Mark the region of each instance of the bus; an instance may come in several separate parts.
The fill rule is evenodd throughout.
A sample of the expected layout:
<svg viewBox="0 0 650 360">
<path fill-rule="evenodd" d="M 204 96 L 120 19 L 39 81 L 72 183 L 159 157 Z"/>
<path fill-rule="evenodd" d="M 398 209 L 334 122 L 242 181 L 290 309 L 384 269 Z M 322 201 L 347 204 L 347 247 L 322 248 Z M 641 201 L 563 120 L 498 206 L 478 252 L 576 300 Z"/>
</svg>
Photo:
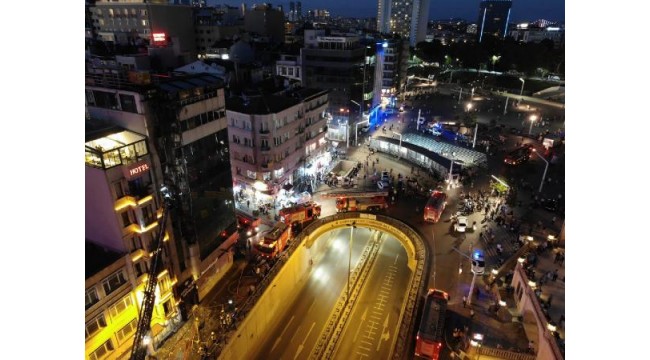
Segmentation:
<svg viewBox="0 0 650 360">
<path fill-rule="evenodd" d="M 434 191 L 428 201 L 424 209 L 424 221 L 427 221 L 435 223 L 438 222 L 446 206 L 447 195 L 445 193 L 438 191 Z"/>
<path fill-rule="evenodd" d="M 449 299 L 449 295 L 443 291 L 435 289 L 429 289 L 425 302 L 421 320 L 416 337 L 415 355 L 422 358 L 437 360 L 439 358 L 444 339 L 444 325 L 447 306 Z"/>
</svg>

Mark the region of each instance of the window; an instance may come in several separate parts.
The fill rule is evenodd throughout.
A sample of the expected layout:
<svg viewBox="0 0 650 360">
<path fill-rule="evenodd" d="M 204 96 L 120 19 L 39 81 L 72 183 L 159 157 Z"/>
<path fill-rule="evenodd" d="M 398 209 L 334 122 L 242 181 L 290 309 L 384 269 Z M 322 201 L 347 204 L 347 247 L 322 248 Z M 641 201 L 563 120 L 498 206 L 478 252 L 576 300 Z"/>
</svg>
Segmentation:
<svg viewBox="0 0 650 360">
<path fill-rule="evenodd" d="M 163 307 L 165 315 L 166 316 L 168 316 L 174 312 L 174 309 L 172 305 L 171 300 L 170 300 L 163 303 Z"/>
<path fill-rule="evenodd" d="M 125 195 L 123 189 L 122 184 L 120 181 L 113 183 L 113 189 L 114 187 L 116 199 L 122 198 Z"/>
<path fill-rule="evenodd" d="M 247 171 L 247 176 L 252 179 L 256 179 L 256 172 L 248 170 Z"/>
<path fill-rule="evenodd" d="M 289 76 L 293 76 L 294 74 L 294 70 L 293 68 L 289 68 L 288 70 L 288 74 Z"/>
<path fill-rule="evenodd" d="M 124 94 L 120 94 L 119 96 L 121 108 L 124 112 L 125 111 L 133 113 L 137 113 L 137 108 L 135 100 L 135 97 L 132 95 Z"/>
<path fill-rule="evenodd" d="M 282 168 L 274 171 L 274 176 L 276 179 L 281 178 L 284 174 L 284 169 Z"/>
<path fill-rule="evenodd" d="M 105 280 L 103 282 L 103 287 L 106 295 L 110 294 L 122 285 L 126 283 L 126 279 L 124 275 L 122 270 L 120 270 L 110 276 Z"/>
<path fill-rule="evenodd" d="M 142 240 L 140 236 L 134 234 L 132 238 L 129 239 L 128 243 L 129 251 L 132 252 L 139 249 L 143 249 L 142 242 Z"/>
<path fill-rule="evenodd" d="M 128 209 L 120 214 L 122 221 L 124 229 L 125 228 L 129 226 L 133 223 L 130 215 L 130 211 Z"/>
<path fill-rule="evenodd" d="M 268 181 L 272 180 L 271 179 L 271 172 L 263 172 L 263 180 Z"/>
<path fill-rule="evenodd" d="M 118 316 L 125 310 L 130 306 L 133 304 L 131 295 L 129 294 L 123 298 L 109 309 L 109 313 L 112 319 Z"/>
<path fill-rule="evenodd" d="M 141 20 L 142 26 L 148 26 L 148 20 Z M 146 29 L 145 32 L 146 34 Z"/>
<path fill-rule="evenodd" d="M 93 287 L 86 290 L 85 295 L 85 308 L 87 309 L 99 301 L 98 293 L 97 292 L 96 288 Z"/>
<path fill-rule="evenodd" d="M 118 331 L 116 333 L 116 337 L 117 335 L 118 342 L 122 343 L 123 340 L 129 337 L 135 330 L 137 326 L 137 319 L 133 319 L 132 321 L 128 323 L 128 324 Z"/>
<path fill-rule="evenodd" d="M 86 323 L 85 328 L 85 338 L 87 339 L 91 336 L 92 336 L 101 330 L 101 329 L 106 327 L 107 325 L 105 318 L 103 314 L 100 314 L 100 315 L 96 317 L 90 321 Z"/>
<path fill-rule="evenodd" d="M 98 360 L 102 359 L 110 352 L 114 350 L 114 348 L 111 340 L 110 339 L 101 345 L 94 351 L 90 354 L 89 359 L 92 360 Z"/>
<path fill-rule="evenodd" d="M 151 204 L 142 208 L 142 213 L 146 226 L 150 225 L 151 224 L 156 220 L 154 215 L 155 211 L 153 209 Z"/>
<path fill-rule="evenodd" d="M 134 266 L 137 278 L 144 274 L 148 272 L 148 269 L 147 262 L 143 260 L 136 263 Z"/>
<path fill-rule="evenodd" d="M 141 141 L 134 144 L 135 145 L 135 149 L 138 157 L 142 156 L 148 153 L 148 149 L 145 141 Z"/>
</svg>

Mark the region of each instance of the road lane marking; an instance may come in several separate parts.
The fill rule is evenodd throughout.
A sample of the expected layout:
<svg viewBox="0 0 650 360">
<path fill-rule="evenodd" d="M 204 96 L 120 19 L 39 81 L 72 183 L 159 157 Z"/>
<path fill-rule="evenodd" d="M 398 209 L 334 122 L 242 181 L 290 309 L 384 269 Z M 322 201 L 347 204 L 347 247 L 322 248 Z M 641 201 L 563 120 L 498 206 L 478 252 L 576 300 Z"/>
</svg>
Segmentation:
<svg viewBox="0 0 650 360">
<path fill-rule="evenodd" d="M 382 334 L 380 340 L 377 345 L 376 350 L 378 352 L 383 340 L 387 341 L 390 337 L 390 332 L 388 328 L 389 322 L 390 313 L 387 315 L 383 325 Z"/>
<path fill-rule="evenodd" d="M 284 328 L 277 340 L 275 342 L 271 350 L 271 353 L 279 343 L 286 330 L 287 330 L 292 321 L 294 320 L 295 316 L 296 315 L 292 316 L 290 320 Z"/>
<path fill-rule="evenodd" d="M 300 353 L 303 349 L 306 341 L 309 336 L 315 325 L 315 322 L 313 322 L 306 336 L 303 341 L 299 346 L 297 351 L 294 357 L 294 360 L 297 359 Z"/>
<path fill-rule="evenodd" d="M 362 313 L 361 321 L 353 339 L 354 342 L 356 342 L 357 337 L 361 328 L 363 325 L 363 323 L 366 319 L 366 317 L 368 309 L 366 307 L 363 314 Z"/>
</svg>

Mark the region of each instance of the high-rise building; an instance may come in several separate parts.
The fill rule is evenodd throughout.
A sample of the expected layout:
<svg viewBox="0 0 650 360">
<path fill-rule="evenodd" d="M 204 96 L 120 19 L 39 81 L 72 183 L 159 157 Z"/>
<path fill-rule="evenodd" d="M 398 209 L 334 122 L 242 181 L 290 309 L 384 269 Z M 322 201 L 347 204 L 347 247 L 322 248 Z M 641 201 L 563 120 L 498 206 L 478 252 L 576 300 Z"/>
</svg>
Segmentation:
<svg viewBox="0 0 650 360">
<path fill-rule="evenodd" d="M 289 5 L 289 9 L 288 20 L 291 21 L 298 21 L 302 19 L 302 14 L 301 3 L 300 1 L 296 2 L 290 2 Z"/>
<path fill-rule="evenodd" d="M 284 42 L 284 13 L 268 5 L 264 4 L 265 5 L 256 5 L 251 9 L 246 11 L 244 18 L 244 28 L 246 32 L 252 33 L 268 37 L 271 42 L 280 43 Z"/>
<path fill-rule="evenodd" d="M 382 33 L 394 34 L 398 34 L 404 39 L 409 39 L 410 46 L 415 46 L 418 42 L 425 41 L 426 37 L 427 24 L 429 9 L 429 0 L 378 0 L 377 30 Z"/>
<path fill-rule="evenodd" d="M 86 72 L 86 105 L 90 117 L 101 119 L 146 137 L 149 154 L 156 181 L 154 188 L 159 189 L 162 184 L 173 190 L 177 197 L 177 203 L 170 212 L 170 235 L 173 240 L 172 248 L 175 282 L 175 291 L 182 296 L 183 303 L 189 307 L 204 297 L 216 284 L 233 262 L 233 255 L 229 248 L 238 240 L 230 167 L 223 81 L 214 76 L 205 74 L 174 77 L 156 82 L 156 78 L 145 72 L 129 71 L 122 60 L 111 65 L 112 61 L 102 59 Z"/>
<path fill-rule="evenodd" d="M 512 4 L 512 0 L 482 0 L 480 4 L 480 9 L 477 22 L 478 26 L 478 42 L 480 43 L 484 36 L 493 36 L 499 38 L 504 38 L 508 33 L 508 26 Z"/>
<path fill-rule="evenodd" d="M 177 306 L 179 298 L 174 296 L 172 284 L 177 280 L 172 264 L 175 254 L 174 242 L 169 224 L 159 225 L 158 218 L 162 211 L 161 200 L 157 193 L 159 172 L 155 164 L 146 136 L 90 117 L 86 122 L 85 165 L 85 207 L 86 267 L 86 347 L 87 359 L 117 359 L 131 348 L 138 319 L 138 310 L 147 282 L 152 259 L 152 252 L 159 234 L 164 235 L 162 263 L 157 274 L 158 284 L 156 301 L 151 324 L 156 342 L 175 330 L 181 316 Z M 138 105 L 130 101 L 127 94 L 121 94 L 123 108 L 127 111 Z M 96 92 L 96 100 L 102 102 L 111 98 L 106 93 Z"/>
</svg>

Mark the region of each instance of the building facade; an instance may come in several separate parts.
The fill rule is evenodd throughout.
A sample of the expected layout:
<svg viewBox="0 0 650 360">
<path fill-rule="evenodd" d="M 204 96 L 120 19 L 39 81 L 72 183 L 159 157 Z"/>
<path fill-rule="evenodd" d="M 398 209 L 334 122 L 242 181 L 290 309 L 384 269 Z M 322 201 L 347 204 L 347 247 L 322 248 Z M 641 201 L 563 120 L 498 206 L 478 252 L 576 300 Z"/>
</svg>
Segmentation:
<svg viewBox="0 0 650 360">
<path fill-rule="evenodd" d="M 426 36 L 429 7 L 429 0 L 378 0 L 377 30 L 382 33 L 391 34 L 398 34 L 404 39 L 408 39 L 410 46 L 414 46 L 419 42 L 426 41 Z"/>
<path fill-rule="evenodd" d="M 302 88 L 275 94 L 260 94 L 253 96 L 242 96 L 228 99 L 227 111 L 228 125 L 231 147 L 231 164 L 236 193 L 252 200 L 249 206 L 254 209 L 265 204 L 274 204 L 283 189 L 293 184 L 306 174 L 307 167 L 315 169 L 323 168 L 330 159 L 326 150 L 325 132 L 327 121 L 326 111 L 328 104 L 328 91 Z"/>
<path fill-rule="evenodd" d="M 330 90 L 329 95 L 329 111 L 333 116 L 346 120 L 355 114 L 359 115 L 359 104 L 364 102 L 362 94 L 371 88 L 372 71 L 364 72 L 364 63 L 366 55 L 370 55 L 372 51 L 367 50 L 365 45 L 361 44 L 358 36 L 346 35 L 335 35 L 325 36 L 324 30 L 305 30 L 305 47 L 301 52 L 303 70 L 302 73 L 303 83 L 305 87 Z M 362 107 L 367 111 L 367 106 Z"/>
<path fill-rule="evenodd" d="M 154 246 L 161 232 L 164 239 L 161 271 L 157 274 L 158 285 L 152 322 L 152 336 L 158 341 L 175 330 L 180 321 L 179 300 L 174 294 L 173 286 L 177 279 L 173 269 L 174 249 L 170 237 L 169 224 L 160 225 L 158 221 L 163 211 L 156 191 L 154 166 L 145 136 L 104 122 L 88 119 L 86 123 L 85 164 L 85 197 L 86 272 L 86 356 L 90 359 L 114 359 L 130 350 L 137 325 L 139 309 L 149 274 Z"/>
<path fill-rule="evenodd" d="M 95 5 L 92 9 L 93 18 L 99 39 L 104 41 L 123 45 L 138 44 L 140 39 L 148 40 L 151 46 L 162 47 L 168 47 L 173 50 L 176 57 L 180 57 L 183 63 L 193 61 L 196 57 L 196 48 L 194 30 L 192 26 L 192 7 L 183 5 L 173 5 L 164 0 L 118 0 L 114 1 L 102 0 L 97 0 Z"/>
<path fill-rule="evenodd" d="M 512 0 L 482 0 L 480 3 L 480 9 L 477 24 L 478 39 L 479 44 L 485 36 L 492 36 L 498 38 L 504 38 L 508 33 L 508 26 L 510 18 L 510 14 L 512 5 Z"/>
<path fill-rule="evenodd" d="M 276 75 L 299 81 L 302 83 L 302 58 L 300 55 L 296 55 L 282 54 L 280 60 L 276 60 Z"/>
<path fill-rule="evenodd" d="M 246 32 L 253 33 L 258 35 L 267 37 L 271 42 L 278 43 L 282 43 L 284 40 L 284 14 L 283 12 L 273 8 L 270 5 L 264 4 L 255 6 L 251 9 L 246 11 L 244 18 L 244 28 Z"/>
<path fill-rule="evenodd" d="M 181 312 L 185 313 L 192 304 L 201 300 L 217 283 L 221 277 L 232 264 L 232 253 L 230 249 L 237 239 L 230 168 L 223 82 L 215 76 L 204 74 L 176 77 L 163 81 L 146 73 L 110 67 L 103 72 L 99 63 L 86 73 L 86 100 L 87 110 L 91 117 L 105 120 L 129 130 L 146 136 L 155 175 L 156 189 L 164 185 L 172 189 L 178 196 L 179 206 L 175 206 L 170 215 L 170 235 L 173 240 L 175 290 L 177 294 L 183 294 Z"/>
<path fill-rule="evenodd" d="M 408 63 L 409 44 L 398 36 L 381 39 L 375 44 L 376 62 L 375 67 L 373 95 L 373 107 L 379 104 L 392 106 L 396 105 L 396 97 L 405 84 L 406 74 Z"/>
</svg>

